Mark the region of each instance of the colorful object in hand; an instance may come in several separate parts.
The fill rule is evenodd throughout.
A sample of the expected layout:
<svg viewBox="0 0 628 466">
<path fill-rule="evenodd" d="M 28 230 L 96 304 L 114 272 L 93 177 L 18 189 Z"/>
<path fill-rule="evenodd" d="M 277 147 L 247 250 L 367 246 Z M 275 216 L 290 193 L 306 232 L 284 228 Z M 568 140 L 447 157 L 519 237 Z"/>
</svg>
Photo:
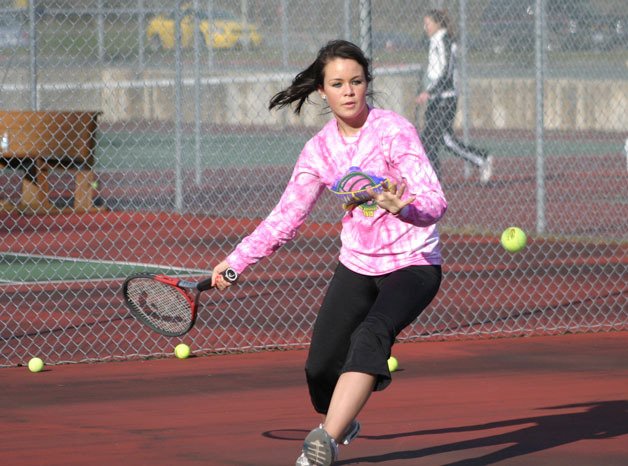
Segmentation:
<svg viewBox="0 0 628 466">
<path fill-rule="evenodd" d="M 501 243 L 505 250 L 511 253 L 515 253 L 520 251 L 526 247 L 527 241 L 527 237 L 524 231 L 517 227 L 509 227 L 502 232 L 501 239 Z"/>
<path fill-rule="evenodd" d="M 372 188 L 374 192 L 378 193 L 383 190 L 388 180 L 369 173 L 365 173 L 358 167 L 351 167 L 347 174 L 334 183 L 330 189 L 343 204 L 344 210 L 351 210 L 356 207 L 361 207 L 365 215 L 372 216 L 376 208 L 376 204 L 367 190 L 368 187 Z"/>
</svg>

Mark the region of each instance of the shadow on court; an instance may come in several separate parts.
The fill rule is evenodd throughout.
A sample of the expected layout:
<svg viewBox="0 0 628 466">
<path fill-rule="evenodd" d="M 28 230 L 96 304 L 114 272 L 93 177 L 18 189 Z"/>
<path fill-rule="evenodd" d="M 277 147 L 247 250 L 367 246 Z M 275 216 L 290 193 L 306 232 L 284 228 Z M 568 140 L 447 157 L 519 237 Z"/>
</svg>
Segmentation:
<svg viewBox="0 0 628 466">
<path fill-rule="evenodd" d="M 360 417 L 362 433 L 351 445 L 341 447 L 338 465 L 375 464 L 386 466 L 500 465 L 505 466 L 623 466 L 628 464 L 628 332 L 613 332 L 542 337 L 460 341 L 403 343 L 392 348 L 401 368 L 393 374 L 393 383 L 383 392 L 374 393 Z M 45 372 L 34 374 L 24 367 L 0 369 L 0 457 L 6 465 L 35 466 L 111 465 L 144 466 L 277 466 L 294 464 L 306 434 L 321 421 L 309 402 L 303 369 L 305 350 L 216 355 L 203 355 L 185 360 L 170 358 L 46 366 Z"/>
<path fill-rule="evenodd" d="M 510 458 L 518 457 L 584 440 L 595 440 L 619 437 L 628 433 L 628 400 L 614 400 L 552 407 L 543 409 L 587 408 L 584 412 L 549 415 L 501 421 L 483 424 L 432 430 L 419 431 L 377 436 L 363 436 L 367 440 L 387 440 L 404 437 L 465 432 L 481 432 L 497 428 L 516 427 L 515 431 L 493 435 L 480 436 L 474 439 L 450 443 L 414 450 L 400 451 L 379 455 L 354 458 L 350 460 L 340 461 L 336 464 L 383 463 L 389 464 L 396 460 L 412 460 L 442 453 L 486 447 L 498 447 L 509 445 L 491 453 L 474 458 L 445 463 L 449 466 L 477 466 L 495 464 Z"/>
</svg>

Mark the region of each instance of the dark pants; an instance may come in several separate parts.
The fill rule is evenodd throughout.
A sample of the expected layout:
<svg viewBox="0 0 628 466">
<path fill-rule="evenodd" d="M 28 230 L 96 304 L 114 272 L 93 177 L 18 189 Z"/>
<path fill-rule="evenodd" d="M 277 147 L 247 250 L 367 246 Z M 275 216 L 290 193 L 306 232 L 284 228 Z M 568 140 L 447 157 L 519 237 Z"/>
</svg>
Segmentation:
<svg viewBox="0 0 628 466">
<path fill-rule="evenodd" d="M 439 177 L 441 176 L 441 169 L 438 155 L 443 145 L 453 154 L 466 160 L 479 167 L 483 164 L 487 156 L 487 151 L 463 143 L 454 136 L 453 125 L 456 114 L 457 106 L 457 97 L 450 98 L 434 98 L 428 101 L 424 120 L 424 127 L 421 133 L 421 140 L 434 169 Z"/>
<path fill-rule="evenodd" d="M 345 372 L 361 372 L 376 376 L 375 390 L 382 390 L 389 385 L 391 378 L 387 363 L 396 336 L 407 326 L 412 323 L 431 302 L 439 289 L 442 275 L 441 266 L 411 266 L 386 275 L 373 277 L 356 274 L 340 264 L 335 271 L 315 323 L 305 370 L 312 403 L 317 412 L 326 414 L 339 376 Z"/>
</svg>

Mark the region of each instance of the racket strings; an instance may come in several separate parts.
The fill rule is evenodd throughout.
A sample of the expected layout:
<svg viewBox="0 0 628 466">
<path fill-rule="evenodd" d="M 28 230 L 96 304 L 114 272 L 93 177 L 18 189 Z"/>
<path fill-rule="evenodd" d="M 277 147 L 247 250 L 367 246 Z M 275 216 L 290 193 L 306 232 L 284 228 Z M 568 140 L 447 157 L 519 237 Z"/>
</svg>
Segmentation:
<svg viewBox="0 0 628 466">
<path fill-rule="evenodd" d="M 381 192 L 386 181 L 388 180 L 368 175 L 362 172 L 355 171 L 346 175 L 333 186 L 332 190 L 338 198 L 342 201 L 345 206 L 357 205 L 365 202 L 369 202 L 373 197 L 367 192 L 367 188 L 371 188 L 376 192 Z"/>
<path fill-rule="evenodd" d="M 191 298 L 182 290 L 149 278 L 135 278 L 128 283 L 127 290 L 127 300 L 141 317 L 150 325 L 167 332 L 176 333 L 185 331 L 189 328 L 192 318 L 192 311 Z"/>
</svg>

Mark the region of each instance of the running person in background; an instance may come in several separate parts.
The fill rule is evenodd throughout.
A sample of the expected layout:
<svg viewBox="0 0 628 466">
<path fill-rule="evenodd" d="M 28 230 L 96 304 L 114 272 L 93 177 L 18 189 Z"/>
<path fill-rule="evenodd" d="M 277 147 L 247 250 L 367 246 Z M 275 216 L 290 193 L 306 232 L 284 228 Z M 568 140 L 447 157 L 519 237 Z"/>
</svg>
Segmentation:
<svg viewBox="0 0 628 466">
<path fill-rule="evenodd" d="M 285 190 L 272 212 L 221 262 L 213 268 L 213 285 L 222 290 L 230 285 L 219 275 L 229 266 L 240 274 L 249 266 L 270 255 L 284 244 L 293 239 L 323 192 L 355 167 L 390 180 L 381 191 L 376 192 L 369 188 L 370 200 L 343 212 L 339 260 L 314 324 L 305 372 L 313 409 L 322 415 L 322 422 L 307 435 L 296 465 L 331 465 L 337 457 L 339 444 L 348 444 L 358 433 L 360 425 L 356 419 L 372 392 L 382 390 L 390 384 L 391 378 L 387 363 L 396 336 L 419 316 L 437 294 L 441 280 L 441 256 L 436 222 L 445 214 L 447 203 L 437 177 L 427 157 L 415 128 L 408 120 L 391 111 L 369 107 L 366 99 L 371 78 L 368 60 L 357 45 L 338 39 L 321 48 L 314 62 L 294 78 L 291 85 L 271 98 L 269 109 L 294 105 L 294 112 L 298 114 L 310 95 L 317 92 L 328 105 L 333 117 L 304 146 Z"/>
<path fill-rule="evenodd" d="M 447 13 L 443 10 L 431 10 L 425 15 L 423 20 L 425 33 L 429 38 L 429 52 L 427 69 L 425 76 L 424 90 L 420 93 L 416 100 L 417 105 L 427 105 L 424 117 L 424 126 L 421 136 L 427 155 L 439 177 L 441 177 L 441 168 L 439 158 L 439 152 L 443 145 L 453 154 L 466 160 L 479 168 L 481 183 L 485 184 L 490 180 L 492 173 L 492 157 L 485 150 L 466 145 L 454 136 L 453 125 L 456 114 L 458 98 L 455 82 L 457 46 Z"/>
</svg>

